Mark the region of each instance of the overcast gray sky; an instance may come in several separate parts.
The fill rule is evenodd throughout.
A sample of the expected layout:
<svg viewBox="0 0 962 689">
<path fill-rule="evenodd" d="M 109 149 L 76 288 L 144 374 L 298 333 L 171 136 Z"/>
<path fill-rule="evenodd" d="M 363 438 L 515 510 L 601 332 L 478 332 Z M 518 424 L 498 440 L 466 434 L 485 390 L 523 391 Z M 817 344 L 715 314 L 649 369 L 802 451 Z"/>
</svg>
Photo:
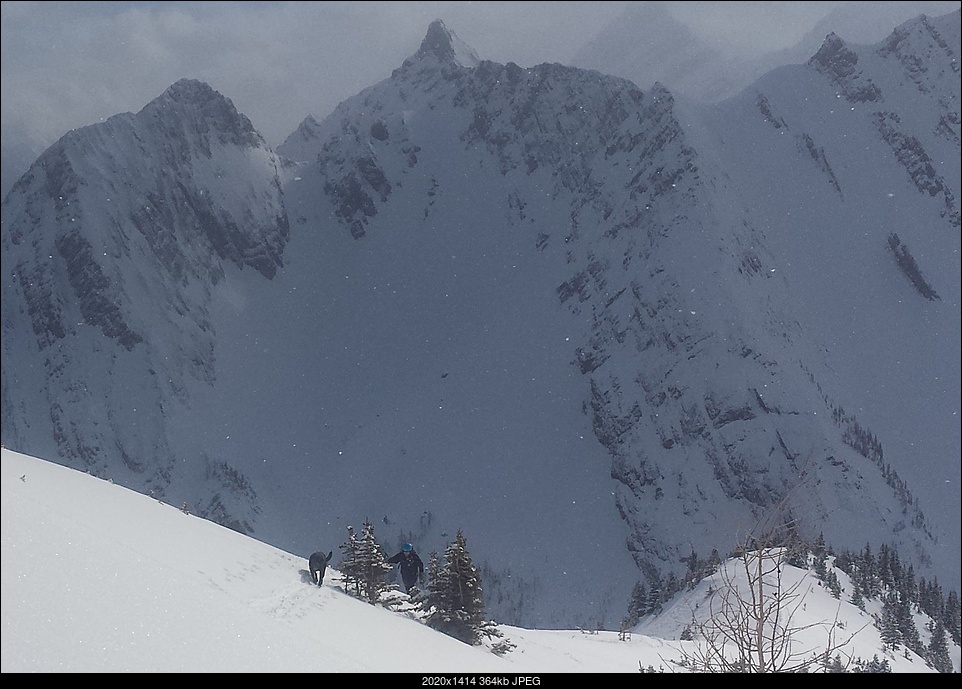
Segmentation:
<svg viewBox="0 0 962 689">
<path fill-rule="evenodd" d="M 273 146 L 279 144 L 309 113 L 323 118 L 342 100 L 385 78 L 417 49 L 429 23 L 438 17 L 483 58 L 527 67 L 546 62 L 563 62 L 626 7 L 627 2 L 2 2 L 1 49 L 2 142 L 5 150 L 21 139 L 47 146 L 71 128 L 91 124 L 120 112 L 137 111 L 181 77 L 200 78 L 232 100 Z M 671 9 L 705 37 L 756 50 L 791 45 L 829 11 L 845 2 L 670 2 Z M 959 3 L 901 3 L 930 7 L 934 4 L 958 7 Z"/>
</svg>

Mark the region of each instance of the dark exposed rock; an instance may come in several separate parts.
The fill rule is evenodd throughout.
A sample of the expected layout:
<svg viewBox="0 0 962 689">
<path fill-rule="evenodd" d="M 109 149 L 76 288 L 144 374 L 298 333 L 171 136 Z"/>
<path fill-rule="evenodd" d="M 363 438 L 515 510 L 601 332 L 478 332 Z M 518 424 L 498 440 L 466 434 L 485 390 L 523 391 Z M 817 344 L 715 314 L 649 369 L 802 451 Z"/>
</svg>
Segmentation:
<svg viewBox="0 0 962 689">
<path fill-rule="evenodd" d="M 916 261 L 909 251 L 908 247 L 903 244 L 896 233 L 892 233 L 888 238 L 887 243 L 895 258 L 897 264 L 902 273 L 906 276 L 919 293 L 928 300 L 937 301 L 941 300 L 935 289 L 926 281 L 921 272 Z"/>
<path fill-rule="evenodd" d="M 889 112 L 877 112 L 875 116 L 875 124 L 884 141 L 890 146 L 898 161 L 905 170 L 918 190 L 930 196 L 942 196 L 945 208 L 941 215 L 948 219 L 953 226 L 958 227 L 962 226 L 962 220 L 955 196 L 936 169 L 931 158 L 917 138 L 900 131 L 900 119 L 897 114 Z"/>
<path fill-rule="evenodd" d="M 809 64 L 830 78 L 849 102 L 858 103 L 876 102 L 882 100 L 882 91 L 868 78 L 863 76 L 858 68 L 858 55 L 845 44 L 834 32 L 826 38 L 818 52 L 810 59 Z"/>
<path fill-rule="evenodd" d="M 143 341 L 143 337 L 129 328 L 118 303 L 120 295 L 113 289 L 93 255 L 92 247 L 79 231 L 75 230 L 59 235 L 55 241 L 57 249 L 65 263 L 69 282 L 74 292 L 85 323 L 99 328 L 107 337 L 118 340 L 121 345 L 129 350 Z"/>
</svg>

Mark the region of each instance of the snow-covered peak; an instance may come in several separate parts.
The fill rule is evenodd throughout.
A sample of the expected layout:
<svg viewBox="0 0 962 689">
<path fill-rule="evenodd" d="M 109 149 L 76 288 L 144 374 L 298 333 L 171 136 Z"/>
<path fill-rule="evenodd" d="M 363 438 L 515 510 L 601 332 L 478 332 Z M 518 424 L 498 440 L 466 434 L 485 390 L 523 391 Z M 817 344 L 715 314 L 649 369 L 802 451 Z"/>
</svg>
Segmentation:
<svg viewBox="0 0 962 689">
<path fill-rule="evenodd" d="M 224 96 L 202 81 L 191 79 L 181 79 L 173 84 L 163 93 L 145 106 L 139 114 L 141 118 L 155 118 L 166 121 L 173 114 L 180 122 L 179 126 L 188 127 L 195 132 L 205 134 L 216 133 L 222 142 L 254 147 L 262 147 L 267 145 L 246 116 L 238 112 L 230 99 Z"/>
<path fill-rule="evenodd" d="M 52 145 L 24 175 L 2 204 L 4 396 L 13 370 L 32 369 L 27 378 L 48 379 L 48 367 L 68 371 L 55 385 L 83 391 L 74 401 L 88 408 L 70 434 L 50 433 L 47 448 L 65 461 L 95 474 L 110 472 L 116 480 L 161 495 L 176 481 L 199 487 L 207 478 L 176 478 L 177 452 L 170 446 L 159 418 L 140 417 L 133 435 L 118 430 L 128 422 L 116 423 L 123 415 L 176 406 L 170 397 L 187 400 L 189 384 L 213 382 L 216 335 L 211 323 L 213 291 L 231 271 L 250 268 L 269 280 L 278 273 L 289 227 L 279 179 L 277 157 L 230 101 L 199 81 L 179 81 L 137 113 L 117 114 L 104 122 L 73 130 Z M 219 484 L 220 497 L 203 509 L 240 529 L 247 529 L 254 509 L 247 497 L 242 517 Z M 113 400 L 105 387 L 110 370 L 130 383 L 121 399 Z M 49 406 L 42 394 L 16 396 L 26 408 Z M 70 413 L 70 406 L 44 414 L 55 427 Z M 136 377 L 134 369 L 114 361 L 119 350 L 122 361 L 136 361 L 148 378 Z M 17 422 L 4 419 L 4 437 L 18 437 Z M 118 465 L 105 446 L 128 458 Z M 40 363 L 27 364 L 19 355 L 43 357 Z M 211 476 L 228 470 L 211 465 Z"/>
<path fill-rule="evenodd" d="M 305 551 L 342 538 L 347 521 L 377 514 L 388 542 L 412 541 L 426 554 L 453 528 L 465 528 L 487 568 L 498 618 L 553 625 L 622 617 L 621 602 L 637 579 L 675 573 L 689 553 L 725 550 L 740 529 L 789 496 L 794 522 L 846 549 L 893 539 L 923 561 L 941 558 L 924 516 L 893 467 L 952 467 L 947 486 L 957 485 L 958 428 L 946 423 L 959 398 L 945 367 L 957 362 L 958 304 L 958 233 L 942 219 L 958 213 L 958 75 L 941 59 L 906 73 L 916 52 L 887 56 L 828 37 L 820 63 L 786 67 L 730 103 L 697 111 L 658 84 L 645 91 L 623 79 L 558 64 L 463 66 L 460 45 L 439 21 L 401 70 L 340 104 L 321 124 L 308 117 L 290 142 L 301 147 L 288 182 L 278 182 L 270 149 L 225 145 L 217 119 L 233 110 L 196 83 L 183 84 L 136 116 L 118 117 L 74 157 L 47 157 L 28 188 L 38 203 L 5 203 L 3 225 L 17 249 L 4 245 L 4 369 L 37 377 L 3 384 L 3 408 L 16 410 L 4 443 L 40 447 L 75 464 L 190 502 L 201 514 Z M 911 277 L 888 255 L 894 230 L 920 259 Z M 920 270 L 943 297 L 936 303 L 910 291 Z M 251 266 L 251 256 L 265 258 L 270 282 L 229 267 Z M 321 503 L 330 518 L 319 524 L 303 506 Z M 125 390 L 108 374 L 123 361 Z M 954 581 L 957 562 L 939 567 Z M 601 585 L 588 569 L 607 572 Z"/>
<path fill-rule="evenodd" d="M 474 68 L 481 62 L 475 50 L 465 43 L 446 27 L 442 20 L 438 19 L 431 23 L 417 53 L 414 58 L 433 57 L 442 63 L 460 67 Z"/>
<path fill-rule="evenodd" d="M 841 56 L 845 56 L 846 52 L 845 41 L 835 33 L 833 32 L 827 35 L 818 51 L 811 59 L 811 62 L 821 64 L 826 66 L 834 64 L 838 62 Z M 850 55 L 854 55 L 851 51 L 847 51 Z M 850 61 L 847 56 L 844 61 Z"/>
<path fill-rule="evenodd" d="M 808 62 L 810 66 L 830 79 L 841 94 L 851 103 L 860 103 L 879 102 L 883 93 L 871 79 L 863 76 L 859 62 L 859 55 L 854 48 L 849 45 L 833 32 L 828 35 L 819 50 Z"/>
<path fill-rule="evenodd" d="M 932 56 L 928 52 L 933 50 L 950 56 L 950 63 L 955 72 L 959 72 L 958 56 L 953 54 L 951 46 L 958 45 L 960 38 L 960 17 L 962 11 L 957 11 L 943 16 L 934 18 L 922 15 L 901 24 L 884 40 L 880 53 L 884 55 L 893 54 L 905 55 L 914 53 L 916 63 Z"/>
<path fill-rule="evenodd" d="M 290 160 L 307 160 L 316 155 L 315 147 L 320 134 L 321 125 L 312 115 L 308 115 L 301 123 L 294 132 L 289 135 L 281 145 L 277 147 L 277 152 Z"/>
<path fill-rule="evenodd" d="M 160 101 L 168 101 L 178 103 L 200 103 L 225 99 L 205 82 L 195 79 L 183 78 L 174 83 L 155 100 Z"/>
</svg>

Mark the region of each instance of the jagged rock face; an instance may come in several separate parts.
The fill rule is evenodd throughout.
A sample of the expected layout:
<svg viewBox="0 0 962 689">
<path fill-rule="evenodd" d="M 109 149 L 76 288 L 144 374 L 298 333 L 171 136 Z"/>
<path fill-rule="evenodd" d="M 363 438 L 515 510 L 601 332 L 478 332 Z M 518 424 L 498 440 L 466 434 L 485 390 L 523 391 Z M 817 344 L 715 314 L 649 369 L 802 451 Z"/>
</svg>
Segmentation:
<svg viewBox="0 0 962 689">
<path fill-rule="evenodd" d="M 474 50 L 465 44 L 445 26 L 441 20 L 435 20 L 429 26 L 425 37 L 414 59 L 423 59 L 427 57 L 434 57 L 439 63 L 471 68 L 478 65 L 481 61 Z"/>
<path fill-rule="evenodd" d="M 861 103 L 878 100 L 881 95 L 878 87 L 869 80 L 862 84 L 861 74 L 858 68 L 858 54 L 847 47 L 842 39 L 834 34 L 830 34 L 816 55 L 810 60 L 809 64 L 816 68 L 834 81 L 842 90 L 847 100 L 854 103 Z"/>
<path fill-rule="evenodd" d="M 959 13 L 938 19 L 932 19 L 922 16 L 919 20 L 906 23 L 895 30 L 876 52 L 882 58 L 898 60 L 904 72 L 923 94 L 939 94 L 946 72 L 958 76 L 962 68 L 959 64 L 956 49 L 959 44 Z M 947 107 L 952 107 L 951 101 L 943 99 L 942 104 Z"/>
<path fill-rule="evenodd" d="M 545 626 L 619 623 L 632 583 L 680 572 L 690 552 L 725 551 L 774 511 L 839 548 L 894 541 L 926 566 L 940 534 L 901 475 L 907 455 L 880 431 L 875 401 L 885 386 L 852 373 L 873 333 L 857 315 L 894 309 L 920 338 L 938 329 L 901 310 L 900 282 L 926 305 L 958 304 L 958 269 L 922 239 L 951 228 L 959 176 L 931 154 L 934 140 L 949 141 L 959 118 L 943 105 L 959 101 L 940 79 L 927 80 L 909 54 L 940 39 L 907 26 L 905 37 L 871 55 L 831 39 L 812 61 L 714 109 L 679 106 L 668 91 L 557 64 L 529 68 L 479 61 L 438 22 L 417 52 L 386 80 L 349 99 L 321 122 L 309 117 L 285 143 L 283 203 L 276 161 L 242 119 L 196 84 L 182 84 L 144 110 L 165 134 L 144 143 L 136 115 L 109 121 L 137 133 L 145 163 L 91 185 L 93 158 L 54 148 L 4 207 L 4 410 L 4 442 L 34 446 L 47 433 L 60 457 L 113 473 L 117 461 L 145 487 L 176 485 L 213 518 L 300 553 L 342 541 L 345 530 L 376 514 L 381 538 L 441 550 L 450 531 L 463 529 L 484 572 L 489 613 L 501 622 Z M 899 215 L 878 203 L 878 188 L 913 194 L 904 207 L 916 230 L 885 225 Z M 934 96 L 909 113 L 893 60 Z M 88 195 L 122 190 L 146 189 L 122 214 Z M 186 470 L 158 459 L 186 446 L 194 456 Z M 9 373 L 6 356 L 33 348 L 41 352 Z M 854 302 L 849 312 L 827 298 L 826 281 Z M 887 335 L 895 352 L 914 340 L 894 327 Z M 78 422 L 78 409 L 93 406 L 97 432 Z M 202 406 L 190 392 L 197 380 L 212 382 Z M 30 365 L 42 398 L 23 393 Z M 90 150 L 112 150 L 106 141 L 81 139 Z M 96 407 L 120 394 L 126 409 Z M 274 280 L 247 280 L 244 265 Z M 244 202 L 219 202 L 240 186 Z M 55 228 L 35 246 L 38 224 Z M 94 362 L 78 373 L 77 350 Z M 869 266 L 873 248 L 889 262 Z M 879 178 L 858 171 L 865 157 Z M 22 420 L 44 418 L 39 432 Z M 903 433 L 922 438 L 917 422 Z M 287 237 L 286 207 L 296 231 Z M 924 298 L 919 283 L 941 299 Z"/>
<path fill-rule="evenodd" d="M 874 126 L 906 171 L 919 191 L 941 199 L 944 205 L 943 216 L 956 228 L 962 223 L 954 182 L 958 179 L 954 165 L 941 161 L 935 152 L 947 144 L 956 153 L 959 148 L 959 111 L 958 88 L 952 89 L 951 84 L 958 85 L 960 70 L 957 51 L 959 42 L 958 15 L 954 14 L 939 19 L 919 18 L 900 27 L 875 50 L 865 50 L 860 64 L 859 53 L 832 33 L 808 64 L 829 78 L 847 102 L 872 109 Z M 913 85 L 916 99 L 925 106 L 915 109 L 903 108 L 896 113 L 887 106 L 885 93 L 889 93 L 898 102 L 912 95 Z M 905 79 L 881 87 L 876 80 L 895 73 Z M 871 72 L 881 75 L 873 80 Z"/>
<path fill-rule="evenodd" d="M 134 486 L 164 494 L 178 460 L 165 438 L 163 417 L 173 398 L 184 403 L 187 380 L 213 381 L 216 341 L 209 315 L 210 291 L 222 280 L 226 265 L 252 268 L 268 279 L 276 274 L 289 233 L 275 157 L 247 119 L 228 100 L 201 82 L 182 80 L 135 115 L 119 115 L 102 124 L 72 131 L 44 153 L 12 190 L 3 204 L 4 399 L 30 410 L 20 416 L 4 413 L 4 439 L 49 436 L 54 444 L 39 443 L 42 448 L 86 470 L 113 475 L 115 457 L 120 456 Z M 142 419 L 133 430 L 120 420 L 136 409 Z"/>
<path fill-rule="evenodd" d="M 489 213 L 531 234 L 529 247 L 559 265 L 552 282 L 531 288 L 553 290 L 561 319 L 571 317 L 581 335 L 571 338 L 570 363 L 583 375 L 583 412 L 610 461 L 608 473 L 615 482 L 613 506 L 630 529 L 626 544 L 640 570 L 649 577 L 675 570 L 691 550 L 725 549 L 773 511 L 780 509 L 808 535 L 824 534 L 842 547 L 858 547 L 864 538 L 897 539 L 908 552 L 932 553 L 934 538 L 923 513 L 841 397 L 822 341 L 809 335 L 792 285 L 780 276 L 770 240 L 753 216 L 755 193 L 727 181 L 727 163 L 716 155 L 717 138 L 695 138 L 690 132 L 713 125 L 714 110 L 681 111 L 663 88 L 644 93 L 631 83 L 557 65 L 528 68 L 483 62 L 473 69 L 429 69 L 413 58 L 389 80 L 347 102 L 313 131 L 315 147 L 305 154 L 338 222 L 355 240 L 377 245 L 377 235 L 403 223 L 400 207 L 416 203 L 399 190 L 425 188 L 423 217 L 429 219 L 445 202 L 445 180 L 429 168 L 430 150 L 480 151 L 467 165 L 493 168 L 511 191 L 490 203 Z M 792 144 L 783 165 L 817 171 L 815 199 L 864 204 L 864 190 L 846 189 L 830 150 L 759 92 L 751 105 L 766 125 Z M 810 65 L 853 103 L 872 103 L 883 94 L 854 51 L 832 38 Z M 784 182 L 781 162 L 756 166 Z M 562 229 L 556 224 L 559 208 L 567 218 Z M 434 126 L 414 125 L 432 114 Z M 845 504 L 845 520 L 838 520 L 838 504 Z"/>
<path fill-rule="evenodd" d="M 929 387 L 921 381 L 943 379 L 945 362 L 958 360 L 957 309 L 939 306 L 941 300 L 956 302 L 959 286 L 959 227 L 959 13 L 941 17 L 909 21 L 878 46 L 851 46 L 832 35 L 806 66 L 786 67 L 762 79 L 740 97 L 700 114 L 711 131 L 726 141 L 720 152 L 731 179 L 754 212 L 752 217 L 777 265 L 777 271 L 794 289 L 795 315 L 813 340 L 821 342 L 828 371 L 810 370 L 846 443 L 863 469 L 876 463 L 897 501 L 886 510 L 895 532 L 905 520 L 940 543 L 957 541 L 958 520 L 937 518 L 954 499 L 949 488 L 957 472 L 954 423 L 934 432 L 926 419 L 958 406 L 958 385 Z M 920 561 L 941 560 L 937 568 L 952 580 L 958 577 L 957 555 L 944 555 L 941 545 L 925 547 L 926 537 L 904 539 L 904 549 L 921 553 Z M 777 174 L 761 160 L 779 160 Z M 913 323 L 903 330 L 895 323 Z"/>
<path fill-rule="evenodd" d="M 564 414 L 585 430 L 575 443 L 557 449 L 544 447 L 532 456 L 515 446 L 478 453 L 424 419 L 416 424 L 423 441 L 393 437 L 379 445 L 397 444 L 419 459 L 411 491 L 399 487 L 398 494 L 424 494 L 415 485 L 429 476 L 451 472 L 444 454 L 437 455 L 429 436 L 442 435 L 446 450 L 466 463 L 478 458 L 491 464 L 489 482 L 504 474 L 534 491 L 544 475 L 551 476 L 553 498 L 544 513 L 585 499 L 571 481 L 586 471 L 605 511 L 597 517 L 606 550 L 580 543 L 585 524 L 560 522 L 555 533 L 521 501 L 498 508 L 507 520 L 526 524 L 507 546 L 498 544 L 498 531 L 480 515 L 465 515 L 433 494 L 451 492 L 443 478 L 431 479 L 431 513 L 436 521 L 468 520 L 467 530 L 480 540 L 479 556 L 489 570 L 489 589 L 497 616 L 520 623 L 565 624 L 585 613 L 575 598 L 564 603 L 536 577 L 550 578 L 544 569 L 566 569 L 572 588 L 591 564 L 614 557 L 610 582 L 591 585 L 590 601 L 612 600 L 596 612 L 614 620 L 620 596 L 605 594 L 605 587 L 627 588 L 637 575 L 624 544 L 625 521 L 614 496 L 619 484 L 606 438 L 592 448 L 590 460 L 578 448 L 584 437 L 602 436 L 604 421 L 587 409 L 595 377 L 630 363 L 636 351 L 621 348 L 625 329 L 631 329 L 633 295 L 624 293 L 633 276 L 659 290 L 659 246 L 691 238 L 687 218 L 702 215 L 698 163 L 676 118 L 671 94 L 660 88 L 646 94 L 629 82 L 558 65 L 529 68 L 483 62 L 473 69 L 450 66 L 430 70 L 414 59 L 389 80 L 346 102 L 314 132 L 314 150 L 299 149 L 305 163 L 301 181 L 287 189 L 296 224 L 348 237 L 373 264 L 357 271 L 319 261 L 318 272 L 350 271 L 353 289 L 361 294 L 404 293 L 405 277 L 377 269 L 394 237 L 406 237 L 418 256 L 408 280 L 419 282 L 416 265 L 434 266 L 428 280 L 446 284 L 444 266 L 451 265 L 451 253 L 476 258 L 480 280 L 472 287 L 472 270 L 458 271 L 456 291 L 477 294 L 479 303 L 466 311 L 488 313 L 501 306 L 509 323 L 524 301 L 544 306 L 537 318 L 569 331 L 549 374 L 579 390 L 566 400 Z M 401 305 L 400 323 L 423 321 L 434 300 Z M 350 318 L 377 324 L 393 315 L 359 306 Z M 507 332 L 494 339 L 521 353 L 523 333 Z M 408 508 L 401 497 L 379 506 L 394 520 Z M 503 275 L 503 265 L 535 263 L 517 279 Z M 498 323 L 462 316 L 480 331 L 499 331 Z M 447 379 L 471 379 L 469 362 L 455 366 Z M 538 567 L 523 553 L 537 550 L 549 552 L 547 565 Z M 457 423 L 468 427 L 465 438 L 485 432 L 468 416 Z M 528 375 L 536 379 L 547 365 L 530 362 Z M 490 435 L 511 435 L 509 428 L 492 423 Z M 470 405 L 484 409 L 485 390 L 481 388 Z M 438 312 L 436 330 L 447 340 L 444 316 Z M 341 513 L 334 495 L 323 498 L 335 513 Z M 351 346 L 337 340 L 323 349 L 337 351 Z M 480 373 L 505 366 L 493 358 Z M 330 330 L 348 330 L 348 322 L 334 321 Z M 363 496 L 355 496 L 350 507 L 363 510 Z M 450 330 L 472 330 L 472 325 L 449 323 Z M 593 348 L 601 353 L 596 362 L 587 360 Z M 427 448 L 418 453 L 406 448 L 419 443 Z M 507 399 L 516 383 L 505 380 Z M 320 197 L 327 200 L 319 209 L 310 205 Z M 383 336 L 399 339 L 388 327 Z M 421 538 L 439 537 L 427 529 Z M 654 549 L 654 537 L 643 548 Z"/>
</svg>

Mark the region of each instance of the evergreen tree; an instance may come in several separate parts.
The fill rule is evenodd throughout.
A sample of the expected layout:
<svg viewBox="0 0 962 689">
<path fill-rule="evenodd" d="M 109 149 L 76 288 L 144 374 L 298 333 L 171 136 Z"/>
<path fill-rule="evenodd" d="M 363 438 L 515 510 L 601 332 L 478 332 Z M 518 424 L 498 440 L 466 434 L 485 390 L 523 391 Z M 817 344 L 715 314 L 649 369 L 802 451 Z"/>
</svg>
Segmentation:
<svg viewBox="0 0 962 689">
<path fill-rule="evenodd" d="M 896 594 L 890 593 L 884 597 L 880 626 L 880 631 L 881 639 L 885 645 L 896 650 L 901 641 L 901 637 L 898 626 L 896 609 L 897 605 Z"/>
<path fill-rule="evenodd" d="M 944 606 L 942 618 L 944 627 L 955 644 L 962 645 L 962 617 L 959 596 L 955 591 L 950 591 L 947 598 Z"/>
<path fill-rule="evenodd" d="M 931 638 L 924 656 L 929 665 L 941 673 L 953 673 L 953 664 L 950 656 L 944 627 L 938 622 L 930 622 L 928 626 Z"/>
<path fill-rule="evenodd" d="M 902 562 L 899 556 L 899 552 L 894 548 L 889 548 L 889 570 L 892 574 L 892 585 L 898 588 L 899 584 L 905 577 L 905 571 L 902 567 Z"/>
<path fill-rule="evenodd" d="M 868 599 L 877 598 L 881 591 L 880 582 L 877 573 L 877 565 L 873 554 L 870 545 L 866 544 L 862 554 L 859 569 L 860 573 L 859 580 L 862 590 L 863 597 Z"/>
<path fill-rule="evenodd" d="M 857 673 L 891 673 L 892 671 L 887 659 L 880 660 L 877 655 L 874 655 L 872 660 L 867 662 L 860 659 L 854 661 L 855 666 L 852 672 Z"/>
<path fill-rule="evenodd" d="M 639 581 L 634 586 L 630 596 L 627 615 L 626 616 L 626 624 L 630 627 L 634 627 L 647 613 L 647 592 L 645 586 Z"/>
<path fill-rule="evenodd" d="M 913 606 L 911 602 L 908 598 L 904 598 L 896 590 L 894 597 L 896 601 L 895 612 L 896 622 L 901 640 L 907 647 L 921 656 L 924 656 L 925 650 L 915 623 L 913 612 Z"/>
<path fill-rule="evenodd" d="M 803 570 L 809 568 L 810 549 L 808 545 L 802 541 L 797 541 L 787 552 L 785 563 Z"/>
<path fill-rule="evenodd" d="M 864 611 L 865 609 L 865 602 L 861 592 L 861 588 L 857 585 L 853 583 L 853 589 L 850 601 L 853 605 Z"/>
<path fill-rule="evenodd" d="M 489 635 L 493 627 L 485 622 L 482 589 L 479 574 L 471 560 L 463 533 L 459 530 L 454 541 L 447 547 L 442 564 L 434 555 L 428 567 L 431 577 L 424 605 L 428 611 L 425 622 L 428 626 L 471 645 L 479 644 L 482 633 Z"/>
<path fill-rule="evenodd" d="M 361 593 L 359 571 L 359 567 L 357 563 L 357 554 L 358 544 L 357 537 L 352 526 L 347 526 L 348 536 L 347 541 L 340 546 L 342 558 L 338 566 L 338 568 L 342 575 L 342 580 L 345 591 L 351 595 L 360 598 Z"/>
<path fill-rule="evenodd" d="M 904 596 L 911 605 L 917 606 L 919 602 L 919 589 L 914 570 L 914 566 L 910 565 L 903 569 L 898 581 L 898 587 L 900 594 Z"/>
<path fill-rule="evenodd" d="M 883 544 L 879 549 L 877 561 L 877 571 L 883 590 L 888 591 L 895 587 L 895 578 L 892 571 L 891 552 L 888 546 Z"/>
<path fill-rule="evenodd" d="M 835 556 L 835 567 L 848 574 L 851 576 L 854 570 L 854 564 L 855 564 L 853 555 L 849 551 L 845 551 Z"/>
<path fill-rule="evenodd" d="M 663 587 L 662 599 L 666 601 L 671 599 L 674 595 L 680 591 L 682 587 L 677 578 L 674 572 L 669 572 L 669 573 Z"/>
<path fill-rule="evenodd" d="M 828 574 L 828 569 L 824 557 L 815 556 L 814 561 L 814 572 L 817 579 L 825 584 Z"/>
<path fill-rule="evenodd" d="M 651 587 L 648 592 L 647 597 L 647 601 L 645 607 L 648 614 L 659 614 L 662 610 L 662 588 L 663 584 L 657 573 L 650 581 Z"/>
<path fill-rule="evenodd" d="M 940 620 L 944 619 L 944 602 L 942 598 L 941 588 L 938 583 L 937 579 L 930 583 L 924 577 L 920 577 L 918 585 L 918 601 L 919 609 L 931 618 Z"/>
<path fill-rule="evenodd" d="M 826 578 L 826 584 L 832 594 L 836 599 L 840 599 L 841 593 L 841 586 L 834 569 L 828 571 Z"/>
<path fill-rule="evenodd" d="M 812 552 L 816 560 L 816 561 L 823 560 L 826 556 L 828 554 L 826 544 L 823 533 L 820 532 L 812 548 Z"/>
<path fill-rule="evenodd" d="M 706 577 L 711 575 L 718 571 L 718 570 L 721 565 L 721 557 L 717 550 L 718 549 L 713 549 L 708 559 L 706 571 L 704 576 Z"/>
<path fill-rule="evenodd" d="M 426 620 L 432 610 L 432 602 L 438 594 L 438 586 L 444 576 L 441 571 L 441 566 L 438 553 L 432 550 L 425 564 L 425 578 L 422 586 L 418 591 L 413 601 L 418 607 L 422 613 L 422 617 Z"/>
<path fill-rule="evenodd" d="M 432 552 L 429 557 L 426 567 L 426 571 L 429 582 L 436 582 L 440 580 L 440 562 L 437 552 Z M 429 585 L 428 589 L 430 593 L 431 588 Z"/>
<path fill-rule="evenodd" d="M 693 590 L 695 586 L 701 578 L 701 563 L 693 549 L 692 549 L 689 556 L 685 558 L 681 558 L 681 561 L 686 563 L 687 569 L 684 578 L 687 590 Z"/>
<path fill-rule="evenodd" d="M 340 566 L 345 582 L 345 590 L 354 595 L 373 604 L 379 600 L 381 593 L 390 588 L 385 578 L 387 574 L 393 571 L 393 567 L 387 563 L 385 555 L 375 536 L 373 524 L 368 520 L 363 524 L 361 536 L 357 538 L 351 527 L 348 528 L 349 536 L 347 542 L 340 547 L 345 558 Z"/>
</svg>

